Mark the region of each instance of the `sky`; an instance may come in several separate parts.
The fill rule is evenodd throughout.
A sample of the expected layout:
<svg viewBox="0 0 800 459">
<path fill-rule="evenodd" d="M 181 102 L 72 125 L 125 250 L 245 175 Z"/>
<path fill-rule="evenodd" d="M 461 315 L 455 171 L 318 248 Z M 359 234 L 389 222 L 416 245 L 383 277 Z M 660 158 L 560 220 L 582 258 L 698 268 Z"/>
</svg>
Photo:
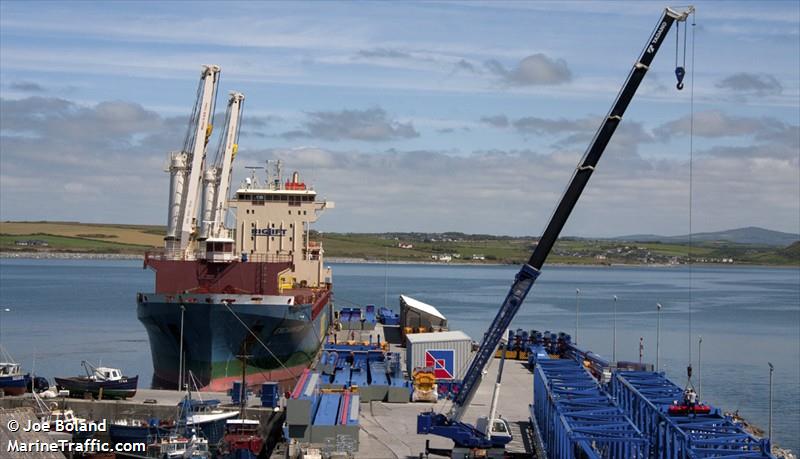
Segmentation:
<svg viewBox="0 0 800 459">
<path fill-rule="evenodd" d="M 0 1 L 0 220 L 62 220 L 107 223 L 166 224 L 168 175 L 163 171 L 170 151 L 181 149 L 203 63 L 222 66 L 218 107 L 224 107 L 230 90 L 246 94 L 234 185 L 244 179 L 246 166 L 263 166 L 267 159 L 279 159 L 336 206 L 321 217 L 315 229 L 340 232 L 445 231 L 534 236 L 542 231 L 566 184 L 667 4 L 656 2 L 243 2 L 32 2 Z M 696 3 L 695 25 L 671 30 L 563 232 L 567 235 L 600 237 L 645 233 L 676 235 L 693 231 L 713 231 L 753 225 L 800 234 L 800 1 L 715 1 Z M 675 61 L 687 67 L 686 88 L 675 89 Z M 214 157 L 220 127 L 210 140 L 208 155 Z"/>
</svg>

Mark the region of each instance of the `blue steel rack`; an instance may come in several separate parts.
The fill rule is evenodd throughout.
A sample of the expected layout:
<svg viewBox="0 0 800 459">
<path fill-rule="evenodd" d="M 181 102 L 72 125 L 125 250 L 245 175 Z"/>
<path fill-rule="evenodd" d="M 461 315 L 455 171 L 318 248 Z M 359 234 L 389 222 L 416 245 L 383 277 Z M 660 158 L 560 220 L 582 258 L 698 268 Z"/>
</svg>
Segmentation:
<svg viewBox="0 0 800 459">
<path fill-rule="evenodd" d="M 697 414 L 676 416 L 669 413 L 669 406 L 683 398 L 683 390 L 665 377 L 663 373 L 630 371 L 614 373 L 611 383 L 611 393 L 636 425 L 651 441 L 650 458 L 662 459 L 737 458 L 775 458 L 770 453 L 770 445 L 767 439 L 760 440 L 749 434 L 741 427 L 715 409 L 707 414 Z"/>
<path fill-rule="evenodd" d="M 534 404 L 530 411 L 538 426 L 549 459 L 643 459 L 647 457 L 649 442 L 611 398 L 579 363 L 571 359 L 559 359 L 537 358 L 535 363 L 534 384 Z"/>
</svg>

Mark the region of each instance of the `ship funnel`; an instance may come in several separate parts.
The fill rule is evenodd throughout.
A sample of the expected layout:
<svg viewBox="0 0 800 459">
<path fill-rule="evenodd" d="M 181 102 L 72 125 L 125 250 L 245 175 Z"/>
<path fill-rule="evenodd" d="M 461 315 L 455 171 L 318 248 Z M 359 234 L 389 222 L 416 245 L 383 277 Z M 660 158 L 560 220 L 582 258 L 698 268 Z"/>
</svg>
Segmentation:
<svg viewBox="0 0 800 459">
<path fill-rule="evenodd" d="M 292 183 L 298 183 L 300 182 L 299 177 L 299 172 L 295 171 L 294 171 L 292 175 Z"/>
</svg>

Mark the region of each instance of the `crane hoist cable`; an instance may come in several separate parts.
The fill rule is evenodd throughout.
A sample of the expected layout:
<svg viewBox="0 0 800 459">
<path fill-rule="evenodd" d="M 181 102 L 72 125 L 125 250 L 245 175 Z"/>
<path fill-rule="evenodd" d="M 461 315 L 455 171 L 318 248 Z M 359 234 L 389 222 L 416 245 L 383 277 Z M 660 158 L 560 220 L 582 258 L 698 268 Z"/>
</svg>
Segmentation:
<svg viewBox="0 0 800 459">
<path fill-rule="evenodd" d="M 693 341 L 693 263 L 693 160 L 694 118 L 694 98 L 695 64 L 695 38 L 696 12 L 692 11 L 692 17 L 690 87 L 689 108 L 690 112 L 689 119 L 689 185 L 688 214 L 688 312 L 688 333 L 689 361 L 687 369 L 687 388 L 690 387 L 694 390 L 694 386 L 691 381 L 692 375 L 692 361 L 693 355 L 692 351 Z M 684 38 L 684 62 L 686 57 L 685 44 Z"/>
<path fill-rule="evenodd" d="M 201 78 L 197 89 L 194 107 L 193 106 L 192 112 L 188 121 L 187 129 L 182 150 L 184 152 L 189 152 L 192 144 L 194 143 L 194 130 L 193 128 L 196 124 L 203 87 L 203 79 Z"/>
<path fill-rule="evenodd" d="M 227 134 L 223 132 L 223 134 L 219 136 L 218 143 L 213 160 L 211 163 L 214 167 L 221 168 L 224 157 L 225 145 Z M 227 108 L 224 122 L 224 126 L 228 126 L 232 112 L 232 105 L 228 104 Z"/>
<path fill-rule="evenodd" d="M 681 90 L 685 87 L 683 82 L 686 72 L 687 36 L 687 29 L 684 25 L 683 42 L 683 52 L 681 65 L 679 65 L 680 43 L 680 21 L 676 25 L 676 31 L 675 38 L 676 36 L 675 59 L 675 73 L 677 80 L 676 89 Z M 692 28 L 692 37 L 694 40 L 694 27 Z M 694 15 L 693 18 L 693 27 L 694 25 Z"/>
<path fill-rule="evenodd" d="M 214 94 L 211 100 L 210 113 L 210 120 L 207 126 L 205 136 L 205 145 L 207 145 L 213 131 L 214 121 L 216 113 L 215 114 L 216 106 L 216 102 L 218 95 L 220 85 L 216 83 L 214 90 Z M 213 77 L 219 78 L 219 73 Z"/>
</svg>

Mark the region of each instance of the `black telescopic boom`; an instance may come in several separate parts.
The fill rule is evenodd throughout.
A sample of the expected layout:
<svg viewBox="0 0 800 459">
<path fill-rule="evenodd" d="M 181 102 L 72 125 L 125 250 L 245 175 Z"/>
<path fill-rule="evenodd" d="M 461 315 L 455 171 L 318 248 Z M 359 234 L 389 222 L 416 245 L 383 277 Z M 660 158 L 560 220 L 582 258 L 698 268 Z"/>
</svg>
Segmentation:
<svg viewBox="0 0 800 459">
<path fill-rule="evenodd" d="M 623 115 L 636 92 L 650 65 L 675 20 L 686 16 L 667 8 L 664 12 L 648 43 L 631 71 L 614 104 L 596 133 L 562 198 L 552 216 L 527 264 L 538 270 L 542 267 L 595 168 L 621 120 Z"/>
<path fill-rule="evenodd" d="M 689 7 L 685 12 L 679 12 L 666 8 L 644 49 L 628 76 L 611 109 L 596 133 L 581 161 L 527 264 L 522 266 L 475 356 L 471 362 L 462 382 L 462 388 L 454 399 L 451 413 L 454 420 L 459 421 L 465 406 L 469 404 L 481 379 L 481 375 L 505 331 L 511 323 L 539 274 L 541 269 L 604 151 L 621 120 L 624 113 L 636 92 L 652 61 L 673 24 L 676 20 L 683 21 L 694 11 L 693 7 Z"/>
</svg>

